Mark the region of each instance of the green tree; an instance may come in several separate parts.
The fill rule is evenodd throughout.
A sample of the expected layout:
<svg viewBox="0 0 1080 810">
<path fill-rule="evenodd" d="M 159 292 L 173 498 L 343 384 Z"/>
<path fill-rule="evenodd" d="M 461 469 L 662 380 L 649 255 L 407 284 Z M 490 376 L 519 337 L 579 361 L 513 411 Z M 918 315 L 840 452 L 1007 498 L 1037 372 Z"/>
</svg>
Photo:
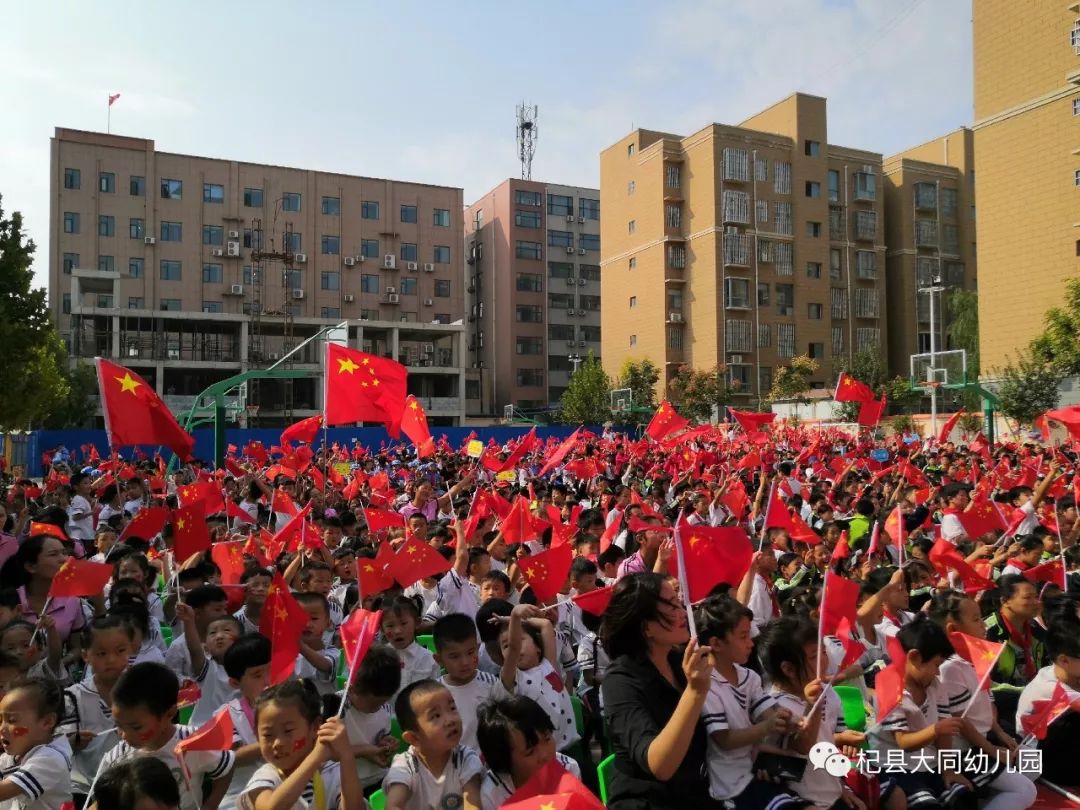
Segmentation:
<svg viewBox="0 0 1080 810">
<path fill-rule="evenodd" d="M 917 403 L 921 397 L 920 391 L 912 391 L 908 380 L 900 375 L 889 379 L 887 367 L 881 354 L 873 348 L 868 348 L 854 354 L 850 360 L 843 356 L 836 358 L 834 364 L 838 372 L 845 372 L 866 385 L 878 396 L 884 391 L 890 407 L 902 408 Z M 837 417 L 846 422 L 855 422 L 861 405 L 857 402 L 836 403 L 834 410 Z"/>
<path fill-rule="evenodd" d="M 947 316 L 946 335 L 951 346 L 955 349 L 962 349 L 966 351 L 967 371 L 967 380 L 977 381 L 980 373 L 979 350 L 978 294 L 973 290 L 955 289 L 945 299 L 945 308 Z M 967 410 L 974 411 L 979 409 L 981 402 L 979 394 L 971 391 L 964 391 L 959 394 L 959 404 Z"/>
<path fill-rule="evenodd" d="M 682 416 L 701 422 L 708 422 L 712 416 L 714 407 L 718 409 L 729 402 L 731 398 L 731 391 L 726 378 L 726 368 L 718 366 L 708 370 L 697 370 L 687 365 L 681 365 L 669 384 L 669 399 Z"/>
<path fill-rule="evenodd" d="M 804 396 L 810 387 L 810 377 L 818 370 L 819 366 L 817 362 L 806 355 L 801 355 L 791 359 L 788 365 L 777 368 L 767 400 L 771 403 L 779 401 L 793 401 L 796 405 L 795 416 L 798 404 L 808 404 L 810 400 Z"/>
<path fill-rule="evenodd" d="M 621 367 L 619 377 L 613 387 L 617 389 L 630 389 L 633 411 L 617 416 L 623 424 L 635 424 L 649 420 L 648 411 L 657 407 L 656 388 L 660 379 L 660 369 L 649 359 L 638 360 L 627 359 Z"/>
<path fill-rule="evenodd" d="M 997 373 L 1000 381 L 997 389 L 999 410 L 1005 415 L 1023 425 L 1030 425 L 1038 415 L 1057 406 L 1059 395 L 1058 387 L 1064 375 L 1058 367 L 1029 352 L 1025 352 Z"/>
<path fill-rule="evenodd" d="M 1063 376 L 1080 374 L 1080 279 L 1072 279 L 1066 285 L 1063 306 L 1050 309 L 1046 314 L 1044 331 L 1031 342 L 1031 349 L 1035 358 L 1054 365 Z"/>
<path fill-rule="evenodd" d="M 568 387 L 561 398 L 561 416 L 564 422 L 571 424 L 602 424 L 610 419 L 610 403 L 611 381 L 601 364 L 590 351 L 586 359 L 572 375 Z"/>
<path fill-rule="evenodd" d="M 98 384 L 94 367 L 83 363 L 79 363 L 67 371 L 66 378 L 68 389 L 67 395 L 60 400 L 42 425 L 47 429 L 84 428 L 93 426 L 95 407 L 93 398 L 98 394 Z"/>
<path fill-rule="evenodd" d="M 15 212 L 6 219 L 0 205 L 0 344 L 4 352 L 5 385 L 0 390 L 0 429 L 23 429 L 38 424 L 68 396 L 68 386 L 63 370 L 65 363 L 63 345 L 57 336 L 48 311 L 45 288 L 32 288 L 33 277 L 31 262 L 35 247 L 32 241 L 25 238 L 21 213 Z"/>
</svg>

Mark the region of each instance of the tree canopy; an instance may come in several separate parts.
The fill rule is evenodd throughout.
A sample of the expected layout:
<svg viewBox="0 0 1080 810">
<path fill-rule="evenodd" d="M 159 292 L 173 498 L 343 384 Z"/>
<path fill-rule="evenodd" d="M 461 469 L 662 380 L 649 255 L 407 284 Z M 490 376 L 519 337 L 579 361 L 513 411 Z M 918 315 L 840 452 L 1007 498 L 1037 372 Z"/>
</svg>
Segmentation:
<svg viewBox="0 0 1080 810">
<path fill-rule="evenodd" d="M 610 403 L 611 381 L 601 364 L 590 351 L 586 359 L 572 375 L 568 386 L 562 397 L 561 408 L 563 421 L 570 424 L 602 424 L 611 418 Z"/>
<path fill-rule="evenodd" d="M 710 421 L 714 407 L 718 409 L 729 402 L 731 398 L 731 390 L 728 384 L 725 367 L 717 366 L 707 370 L 697 370 L 687 365 L 679 366 L 676 374 L 669 383 L 669 399 L 683 416 L 701 422 Z"/>
<path fill-rule="evenodd" d="M 1056 407 L 1059 399 L 1059 385 L 1063 376 L 1056 366 L 1029 352 L 1025 352 L 1001 370 L 997 393 L 999 410 L 1022 425 L 1029 425 L 1041 414 Z"/>
</svg>

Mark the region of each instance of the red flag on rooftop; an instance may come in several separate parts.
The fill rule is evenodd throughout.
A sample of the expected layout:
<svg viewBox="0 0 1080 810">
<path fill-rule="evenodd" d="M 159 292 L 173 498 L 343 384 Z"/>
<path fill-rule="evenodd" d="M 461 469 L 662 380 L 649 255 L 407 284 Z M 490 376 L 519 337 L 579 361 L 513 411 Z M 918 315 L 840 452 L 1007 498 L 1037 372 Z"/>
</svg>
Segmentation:
<svg viewBox="0 0 1080 810">
<path fill-rule="evenodd" d="M 143 444 L 167 446 L 185 462 L 191 457 L 194 446 L 194 438 L 182 429 L 167 406 L 145 380 L 125 367 L 97 358 L 98 385 L 107 434 L 112 448 Z"/>
</svg>

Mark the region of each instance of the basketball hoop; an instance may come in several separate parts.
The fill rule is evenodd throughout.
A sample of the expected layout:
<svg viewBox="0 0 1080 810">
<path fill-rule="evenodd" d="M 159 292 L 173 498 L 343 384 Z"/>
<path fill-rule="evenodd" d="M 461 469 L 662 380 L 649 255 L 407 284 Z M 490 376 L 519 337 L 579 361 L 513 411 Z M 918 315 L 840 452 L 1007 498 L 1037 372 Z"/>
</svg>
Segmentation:
<svg viewBox="0 0 1080 810">
<path fill-rule="evenodd" d="M 941 381 L 924 381 L 919 384 L 919 387 L 926 389 L 936 389 L 941 387 L 942 383 Z"/>
<path fill-rule="evenodd" d="M 260 407 L 258 404 L 247 404 L 245 407 L 245 411 L 249 417 L 253 417 L 257 415 Z"/>
</svg>

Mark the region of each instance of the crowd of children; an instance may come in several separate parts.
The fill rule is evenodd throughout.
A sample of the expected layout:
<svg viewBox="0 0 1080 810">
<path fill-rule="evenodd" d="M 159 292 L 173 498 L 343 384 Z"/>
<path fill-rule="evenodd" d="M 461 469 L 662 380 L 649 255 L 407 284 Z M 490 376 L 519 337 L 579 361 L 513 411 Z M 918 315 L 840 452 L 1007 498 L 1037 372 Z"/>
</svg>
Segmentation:
<svg viewBox="0 0 1080 810">
<path fill-rule="evenodd" d="M 243 454 L 225 472 L 189 467 L 167 480 L 150 462 L 50 476 L 43 489 L 26 480 L 9 482 L 0 536 L 0 808 L 314 808 L 499 808 L 553 760 L 614 807 L 817 808 L 1032 807 L 1039 775 L 1066 787 L 1080 783 L 1068 753 L 1080 734 L 1080 716 L 1066 711 L 1032 735 L 1028 721 L 1052 701 L 1080 699 L 1080 606 L 1072 579 L 1080 524 L 1072 491 L 1060 478 L 1077 460 L 1067 452 L 1049 463 L 1032 447 L 1003 445 L 983 453 L 963 447 L 885 445 L 893 463 L 870 465 L 869 445 L 792 436 L 769 447 L 773 468 L 735 464 L 744 447 L 717 436 L 687 442 L 699 460 L 689 471 L 666 463 L 664 453 L 615 436 L 585 438 L 553 473 L 537 476 L 544 451 L 521 458 L 517 483 L 498 487 L 470 460 L 443 447 L 430 463 L 405 466 L 394 452 L 361 454 L 348 485 L 322 480 L 337 458 L 325 449 L 306 476 Z M 246 541 L 241 568 L 224 574 L 212 550 L 175 560 L 171 525 L 147 537 L 125 528 L 154 503 L 176 507 L 193 481 L 223 493 L 222 510 L 206 516 L 215 542 Z M 260 632 L 269 595 L 280 580 L 306 617 L 291 678 L 272 678 L 273 642 Z M 49 597 L 51 582 L 69 554 L 113 566 L 106 592 L 81 599 Z M 689 598 L 687 535 L 694 531 L 747 565 L 718 574 L 701 596 Z M 378 638 L 350 673 L 339 627 L 357 610 L 381 610 Z M 445 560 L 445 571 L 396 582 L 385 555 L 419 540 Z M 554 597 L 541 599 L 523 561 L 564 544 L 573 556 Z M 844 630 L 821 631 L 829 577 L 846 580 L 858 594 L 856 612 Z M 230 722 L 232 745 L 178 753 L 224 707 Z M 299 508 L 311 508 L 302 543 L 275 548 L 275 536 Z M 1002 644 L 987 678 L 958 639 Z M 970 537 L 967 517 L 980 504 L 993 503 L 1002 524 Z M 819 765 L 828 749 L 855 766 L 850 770 Z M 609 603 L 577 601 L 608 587 Z M 1040 752 L 1040 769 L 1022 766 Z"/>
</svg>

